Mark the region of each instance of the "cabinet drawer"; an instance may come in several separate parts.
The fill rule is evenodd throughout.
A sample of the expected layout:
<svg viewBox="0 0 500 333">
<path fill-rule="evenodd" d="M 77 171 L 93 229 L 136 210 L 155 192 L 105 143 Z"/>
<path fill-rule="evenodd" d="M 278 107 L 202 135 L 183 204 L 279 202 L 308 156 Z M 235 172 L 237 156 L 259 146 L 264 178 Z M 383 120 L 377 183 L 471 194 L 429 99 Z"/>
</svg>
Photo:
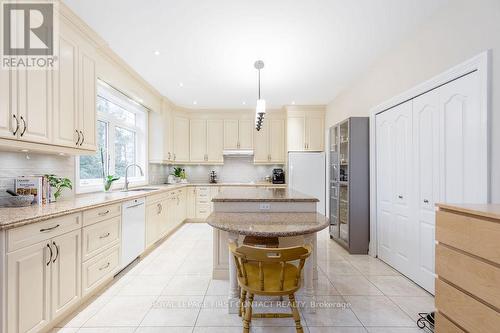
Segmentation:
<svg viewBox="0 0 500 333">
<path fill-rule="evenodd" d="M 75 213 L 37 223 L 27 225 L 17 228 L 7 230 L 7 234 L 8 252 L 14 251 L 21 248 L 26 247 L 62 234 L 72 231 L 81 227 L 81 213 Z"/>
<path fill-rule="evenodd" d="M 496 332 L 500 326 L 500 314 L 491 308 L 478 301 L 441 280 L 437 278 L 436 283 L 436 307 L 438 311 L 444 314 L 466 330 L 470 332 L 487 333 Z"/>
<path fill-rule="evenodd" d="M 164 199 L 168 196 L 170 192 L 165 192 L 161 193 L 152 195 L 146 197 L 146 204 L 152 204 L 158 201 L 160 201 Z"/>
<path fill-rule="evenodd" d="M 83 228 L 83 262 L 94 256 L 120 239 L 120 235 L 121 217 L 118 216 Z"/>
<path fill-rule="evenodd" d="M 444 246 L 438 244 L 436 248 L 436 274 L 446 280 L 450 282 L 471 294 L 500 309 L 500 268 L 494 266 L 482 261 Z"/>
<path fill-rule="evenodd" d="M 436 241 L 443 243 L 494 262 L 500 265 L 500 246 L 497 245 L 500 238 L 500 223 L 464 215 L 456 214 L 444 211 L 438 211 L 436 215 Z"/>
<path fill-rule="evenodd" d="M 120 255 L 120 246 L 118 244 L 82 264 L 82 295 L 86 295 L 88 294 L 98 287 L 109 278 L 114 275 L 119 267 Z"/>
<path fill-rule="evenodd" d="M 198 197 L 199 196 L 208 196 L 210 193 L 210 189 L 207 187 L 197 187 L 196 192 Z"/>
<path fill-rule="evenodd" d="M 453 323 L 440 313 L 436 311 L 436 328 L 435 332 L 442 333 L 467 333 L 461 329 Z"/>
<path fill-rule="evenodd" d="M 93 224 L 107 219 L 121 215 L 121 204 L 114 204 L 97 208 L 84 211 L 83 214 L 83 225 L 85 226 Z"/>
<path fill-rule="evenodd" d="M 202 204 L 198 205 L 197 203 L 197 218 L 205 218 L 209 216 L 211 212 L 210 205 L 208 204 Z"/>
</svg>

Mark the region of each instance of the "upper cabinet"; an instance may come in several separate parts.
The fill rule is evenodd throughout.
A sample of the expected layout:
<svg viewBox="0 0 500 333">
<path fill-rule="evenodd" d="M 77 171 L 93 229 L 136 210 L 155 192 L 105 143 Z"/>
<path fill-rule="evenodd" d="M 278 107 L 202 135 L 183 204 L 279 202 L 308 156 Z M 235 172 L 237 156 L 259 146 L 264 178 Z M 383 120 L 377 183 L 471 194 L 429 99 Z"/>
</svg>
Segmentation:
<svg viewBox="0 0 500 333">
<path fill-rule="evenodd" d="M 255 131 L 254 146 L 254 162 L 258 164 L 285 164 L 285 119 L 266 119 L 260 131 Z"/>
<path fill-rule="evenodd" d="M 176 163 L 189 162 L 189 158 L 190 152 L 189 153 L 190 146 L 190 142 L 189 119 L 186 117 L 175 115 L 173 118 L 173 153 L 172 162 Z"/>
<path fill-rule="evenodd" d="M 287 109 L 287 143 L 288 151 L 324 151 L 324 109 L 317 107 L 295 107 Z"/>
<path fill-rule="evenodd" d="M 93 43 L 63 20 L 57 40 L 59 51 L 57 69 L 21 69 L 9 71 L 5 70 L 0 71 L 0 139 L 11 139 L 7 141 L 0 140 L 0 148 L 16 147 L 51 152 L 61 152 L 61 146 L 63 151 L 77 154 L 96 150 L 96 51 Z"/>
<path fill-rule="evenodd" d="M 225 119 L 224 122 L 224 149 L 253 149 L 253 143 L 254 121 L 249 119 Z"/>
<path fill-rule="evenodd" d="M 148 113 L 148 121 L 149 125 L 148 130 L 149 140 L 148 138 L 149 148 L 149 163 L 169 163 L 173 162 L 173 119 L 171 107 L 166 101 L 163 101 L 160 113 L 152 111 Z"/>
<path fill-rule="evenodd" d="M 223 145 L 224 135 L 223 120 L 212 119 L 208 120 L 204 119 L 190 119 L 190 162 L 201 163 L 207 163 L 216 164 L 223 163 Z"/>
</svg>

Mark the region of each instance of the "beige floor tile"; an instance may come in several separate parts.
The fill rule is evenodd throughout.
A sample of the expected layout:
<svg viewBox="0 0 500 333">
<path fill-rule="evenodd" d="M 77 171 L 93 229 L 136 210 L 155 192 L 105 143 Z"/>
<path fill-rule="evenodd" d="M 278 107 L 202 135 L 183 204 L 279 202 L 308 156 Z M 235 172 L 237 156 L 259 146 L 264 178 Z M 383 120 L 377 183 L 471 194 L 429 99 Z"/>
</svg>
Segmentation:
<svg viewBox="0 0 500 333">
<path fill-rule="evenodd" d="M 391 267 L 378 259 L 373 260 L 359 261 L 350 261 L 352 265 L 364 275 L 393 275 L 398 276 L 401 274 L 395 270 Z"/>
<path fill-rule="evenodd" d="M 142 276 L 137 276 L 131 281 L 118 291 L 117 295 L 126 296 L 130 296 L 141 295 L 145 296 L 150 295 L 160 295 L 169 282 L 173 276 L 149 275 Z"/>
<path fill-rule="evenodd" d="M 194 327 L 193 333 L 241 333 L 242 331 L 242 326 L 240 327 Z"/>
<path fill-rule="evenodd" d="M 178 275 L 208 275 L 212 274 L 213 270 L 213 262 L 212 258 L 201 258 L 197 256 L 196 259 L 191 259 L 187 258 L 179 268 L 177 272 Z"/>
<path fill-rule="evenodd" d="M 285 327 L 258 327 L 255 326 L 251 327 L 251 333 L 296 333 L 296 331 L 295 327 L 289 327 L 291 326 Z M 303 329 L 304 333 L 308 333 L 309 331 L 307 327 L 303 326 Z M 237 333 L 241 333 L 241 330 Z"/>
<path fill-rule="evenodd" d="M 309 327 L 309 332 L 312 333 L 367 333 L 366 329 L 363 327 Z"/>
<path fill-rule="evenodd" d="M 308 313 L 304 310 L 303 315 L 306 321 L 306 325 L 309 327 L 316 326 L 362 326 L 362 325 L 343 298 L 339 296 L 330 296 L 328 297 L 317 297 L 317 304 L 316 313 Z"/>
<path fill-rule="evenodd" d="M 379 289 L 386 295 L 391 296 L 427 296 L 430 295 L 417 285 L 408 279 L 402 276 L 368 276 L 367 278 Z"/>
<path fill-rule="evenodd" d="M 418 313 L 435 311 L 435 304 L 433 296 L 391 296 L 390 298 L 406 313 L 415 321 L 419 318 Z"/>
<path fill-rule="evenodd" d="M 227 280 L 211 280 L 208 288 L 206 294 L 208 296 L 227 296 L 229 292 L 229 281 Z"/>
<path fill-rule="evenodd" d="M 138 327 L 135 333 L 192 333 L 193 329 L 193 327 L 173 327 L 159 326 L 157 327 Z"/>
<path fill-rule="evenodd" d="M 253 313 L 291 313 L 291 310 L 289 306 L 289 301 L 287 297 L 283 297 L 283 301 L 279 301 L 279 298 L 275 297 L 260 296 L 256 296 L 254 300 L 253 308 Z M 294 327 L 296 322 L 291 318 L 252 318 L 252 325 L 255 327 Z M 307 325 L 301 312 L 301 322 L 303 326 Z"/>
<path fill-rule="evenodd" d="M 336 290 L 331 282 L 321 270 L 319 270 L 318 273 L 318 279 L 314 281 L 314 291 L 315 295 L 321 296 L 338 295 L 340 293 Z M 303 285 L 302 287 L 297 293 L 297 295 L 302 295 L 305 293 L 305 289 Z"/>
<path fill-rule="evenodd" d="M 139 325 L 146 314 L 149 311 L 157 297 L 155 296 L 114 296 L 109 302 L 84 324 L 84 327 L 104 327 L 127 326 L 139 326 Z"/>
<path fill-rule="evenodd" d="M 78 330 L 78 333 L 133 333 L 136 331 L 136 327 L 96 327 L 94 328 L 82 328 Z"/>
<path fill-rule="evenodd" d="M 62 328 L 58 327 L 60 328 L 54 328 L 49 332 L 52 333 L 74 333 L 78 332 L 79 328 Z"/>
<path fill-rule="evenodd" d="M 96 296 L 92 297 L 87 301 L 80 307 L 76 311 L 69 315 L 56 325 L 57 327 L 72 328 L 78 328 L 84 325 L 86 321 L 90 319 L 93 316 L 109 302 L 113 298 L 110 296 Z"/>
<path fill-rule="evenodd" d="M 203 296 L 160 296 L 141 322 L 140 326 L 189 326 L 193 327 L 200 311 L 203 300 Z"/>
<path fill-rule="evenodd" d="M 368 333 L 421 333 L 426 332 L 416 327 L 414 328 L 405 328 L 385 327 L 367 327 Z"/>
<path fill-rule="evenodd" d="M 320 262 L 318 264 L 323 271 L 328 277 L 342 275 L 361 275 L 361 272 L 355 268 L 352 264 L 347 261 L 332 261 L 324 263 Z"/>
<path fill-rule="evenodd" d="M 205 295 L 206 292 L 211 279 L 210 276 L 205 275 L 201 276 L 191 275 L 175 275 L 170 281 L 162 292 L 162 295 Z"/>
<path fill-rule="evenodd" d="M 344 296 L 345 300 L 350 303 L 352 309 L 364 326 L 413 326 L 414 324 L 410 317 L 406 314 L 395 304 L 391 300 L 385 296 Z"/>
<path fill-rule="evenodd" d="M 335 276 L 328 277 L 337 291 L 342 295 L 382 295 L 381 291 L 365 277 L 361 275 L 347 276 L 349 275 L 341 275 Z"/>
<path fill-rule="evenodd" d="M 131 275 L 124 274 L 123 276 L 121 272 L 120 275 L 113 280 L 109 285 L 102 289 L 98 291 L 97 295 L 108 296 L 114 296 L 127 284 L 132 281 L 135 277 L 136 276 Z"/>
<path fill-rule="evenodd" d="M 233 326 L 240 327 L 242 324 L 242 319 L 236 314 L 228 314 L 228 300 L 227 296 L 206 296 L 203 301 L 203 305 L 199 314 L 196 322 L 196 326 Z"/>
</svg>

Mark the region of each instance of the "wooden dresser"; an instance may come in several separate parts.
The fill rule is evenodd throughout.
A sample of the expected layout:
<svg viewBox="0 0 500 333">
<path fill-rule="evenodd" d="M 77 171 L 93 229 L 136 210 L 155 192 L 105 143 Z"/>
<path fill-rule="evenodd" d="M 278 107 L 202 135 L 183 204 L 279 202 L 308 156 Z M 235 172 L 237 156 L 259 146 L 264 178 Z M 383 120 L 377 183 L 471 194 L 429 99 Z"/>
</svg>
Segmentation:
<svg viewBox="0 0 500 333">
<path fill-rule="evenodd" d="M 482 332 L 487 333 L 500 332 L 500 205 L 450 205 L 440 204 L 436 216 L 436 280 L 435 297 L 437 313 L 436 333 L 469 332 Z"/>
</svg>

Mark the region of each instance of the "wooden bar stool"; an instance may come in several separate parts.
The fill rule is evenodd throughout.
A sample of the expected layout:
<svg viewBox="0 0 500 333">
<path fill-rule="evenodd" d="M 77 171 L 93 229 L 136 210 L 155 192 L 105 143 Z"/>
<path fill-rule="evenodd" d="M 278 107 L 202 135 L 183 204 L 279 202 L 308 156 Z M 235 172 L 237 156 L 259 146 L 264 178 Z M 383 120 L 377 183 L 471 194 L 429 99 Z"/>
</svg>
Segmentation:
<svg viewBox="0 0 500 333">
<path fill-rule="evenodd" d="M 277 237 L 269 237 L 249 236 L 245 236 L 243 243 L 245 245 L 258 247 L 271 248 L 278 248 L 279 246 L 279 238 Z"/>
<path fill-rule="evenodd" d="M 243 318 L 243 333 L 249 333 L 250 328 L 251 318 L 276 318 L 293 317 L 297 332 L 303 333 L 303 329 L 300 321 L 300 316 L 295 298 L 295 292 L 300 288 L 301 282 L 301 275 L 306 259 L 310 256 L 312 249 L 309 245 L 303 246 L 284 248 L 261 248 L 244 245 L 237 248 L 235 244 L 230 244 L 229 248 L 235 259 L 237 269 L 238 283 L 241 289 L 240 304 L 240 309 L 239 313 Z M 254 299 L 254 295 L 271 296 L 288 296 L 290 303 L 291 313 L 272 313 L 252 314 L 252 304 Z M 291 262 L 298 262 L 298 266 Z"/>
</svg>

